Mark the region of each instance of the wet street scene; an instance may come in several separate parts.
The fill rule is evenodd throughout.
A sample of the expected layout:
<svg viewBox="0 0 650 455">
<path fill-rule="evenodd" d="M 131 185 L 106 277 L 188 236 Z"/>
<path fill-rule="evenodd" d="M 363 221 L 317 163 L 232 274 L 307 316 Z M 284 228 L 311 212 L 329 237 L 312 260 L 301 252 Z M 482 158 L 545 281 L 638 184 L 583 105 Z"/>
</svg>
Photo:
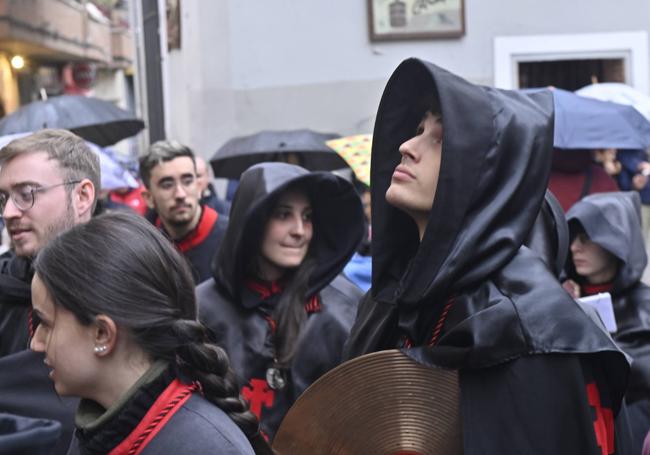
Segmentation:
<svg viewBox="0 0 650 455">
<path fill-rule="evenodd" d="M 280 0 L 0 0 L 0 454 L 15 455 L 236 455 L 650 455 L 650 3 L 642 0 L 577 0 L 559 5 L 527 0 L 386 0 L 289 2 Z"/>
</svg>

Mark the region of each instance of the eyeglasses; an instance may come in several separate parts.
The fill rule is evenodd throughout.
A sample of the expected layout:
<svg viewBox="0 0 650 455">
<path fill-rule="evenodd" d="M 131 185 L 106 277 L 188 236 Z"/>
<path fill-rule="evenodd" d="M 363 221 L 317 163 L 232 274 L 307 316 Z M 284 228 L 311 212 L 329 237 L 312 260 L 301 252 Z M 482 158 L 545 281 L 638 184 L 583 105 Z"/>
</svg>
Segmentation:
<svg viewBox="0 0 650 455">
<path fill-rule="evenodd" d="M 34 187 L 27 185 L 22 186 L 17 189 L 7 192 L 0 192 L 0 215 L 1 217 L 4 213 L 7 203 L 10 197 L 14 204 L 20 211 L 24 212 L 32 208 L 35 202 L 35 195 L 38 193 L 43 193 L 57 187 L 62 186 L 78 184 L 82 180 L 75 180 L 47 186 L 38 187 Z"/>
</svg>

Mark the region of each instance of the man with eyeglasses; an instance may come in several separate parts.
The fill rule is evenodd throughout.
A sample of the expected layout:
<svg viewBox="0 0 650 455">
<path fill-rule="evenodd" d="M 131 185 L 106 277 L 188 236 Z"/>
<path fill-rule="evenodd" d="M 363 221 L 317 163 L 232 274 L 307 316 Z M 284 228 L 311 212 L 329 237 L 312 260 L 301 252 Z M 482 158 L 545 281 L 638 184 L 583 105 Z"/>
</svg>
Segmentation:
<svg viewBox="0 0 650 455">
<path fill-rule="evenodd" d="M 200 205 L 200 190 L 197 180 L 197 171 L 195 157 L 191 149 L 175 141 L 164 140 L 152 144 L 145 155 L 140 158 L 140 175 L 146 189 L 142 194 L 150 209 L 155 210 L 155 215 L 151 217 L 154 223 L 172 240 L 188 261 L 191 267 L 194 279 L 197 284 L 211 277 L 211 262 L 219 247 L 227 226 L 228 218 L 207 205 Z"/>
<path fill-rule="evenodd" d="M 94 210 L 100 185 L 100 168 L 99 157 L 89 149 L 84 140 L 69 131 L 46 129 L 13 141 L 0 150 L 0 214 L 11 238 L 11 250 L 0 257 L 0 411 L 37 418 L 57 420 L 62 423 L 62 433 L 53 454 L 66 453 L 74 426 L 73 417 L 77 400 L 62 398 L 56 394 L 48 377 L 49 371 L 43 363 L 43 355 L 29 350 L 29 339 L 38 322 L 31 314 L 31 282 L 33 275 L 32 262 L 42 248 L 57 235 L 78 224 L 89 221 Z"/>
<path fill-rule="evenodd" d="M 30 295 L 29 288 L 32 276 L 31 261 L 37 254 L 53 237 L 75 225 L 89 220 L 96 204 L 96 197 L 100 183 L 100 168 L 98 156 L 92 152 L 81 138 L 65 130 L 44 130 L 13 141 L 0 150 L 0 212 L 11 240 L 12 251 L 2 257 L 0 264 L 0 356 L 28 348 L 30 308 Z"/>
</svg>

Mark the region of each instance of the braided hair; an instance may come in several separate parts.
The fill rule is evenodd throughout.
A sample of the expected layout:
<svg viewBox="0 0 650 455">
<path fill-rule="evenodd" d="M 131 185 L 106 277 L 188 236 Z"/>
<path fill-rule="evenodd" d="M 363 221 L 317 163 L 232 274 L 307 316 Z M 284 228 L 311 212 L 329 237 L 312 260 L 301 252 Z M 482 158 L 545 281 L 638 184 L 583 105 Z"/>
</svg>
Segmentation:
<svg viewBox="0 0 650 455">
<path fill-rule="evenodd" d="M 208 330 L 198 321 L 193 279 L 185 260 L 166 239 L 146 220 L 135 214 L 123 212 L 101 215 L 84 224 L 76 226 L 51 241 L 39 254 L 34 264 L 35 270 L 55 303 L 74 313 L 81 324 L 90 325 L 98 314 L 105 314 L 112 318 L 118 327 L 126 329 L 134 341 L 153 361 L 162 360 L 169 362 L 183 380 L 199 381 L 205 398 L 227 413 L 255 446 L 259 438 L 257 419 L 240 396 L 237 383 L 224 350 L 212 343 Z"/>
</svg>

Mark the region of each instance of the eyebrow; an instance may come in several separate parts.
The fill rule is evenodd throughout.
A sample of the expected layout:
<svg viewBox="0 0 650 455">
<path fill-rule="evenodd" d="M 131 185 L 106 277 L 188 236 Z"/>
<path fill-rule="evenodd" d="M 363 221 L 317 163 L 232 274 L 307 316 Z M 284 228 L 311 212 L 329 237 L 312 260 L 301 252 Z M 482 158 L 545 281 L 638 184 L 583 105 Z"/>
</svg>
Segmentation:
<svg viewBox="0 0 650 455">
<path fill-rule="evenodd" d="M 273 209 L 276 210 L 283 209 L 292 210 L 296 207 L 293 206 L 284 204 L 279 204 Z M 308 211 L 312 211 L 312 207 L 310 205 L 301 209 L 302 212 Z"/>
<path fill-rule="evenodd" d="M 9 186 L 12 189 L 27 186 L 39 186 L 37 187 L 43 186 L 43 184 L 38 182 L 27 180 L 29 181 L 26 181 L 15 183 Z"/>
</svg>

